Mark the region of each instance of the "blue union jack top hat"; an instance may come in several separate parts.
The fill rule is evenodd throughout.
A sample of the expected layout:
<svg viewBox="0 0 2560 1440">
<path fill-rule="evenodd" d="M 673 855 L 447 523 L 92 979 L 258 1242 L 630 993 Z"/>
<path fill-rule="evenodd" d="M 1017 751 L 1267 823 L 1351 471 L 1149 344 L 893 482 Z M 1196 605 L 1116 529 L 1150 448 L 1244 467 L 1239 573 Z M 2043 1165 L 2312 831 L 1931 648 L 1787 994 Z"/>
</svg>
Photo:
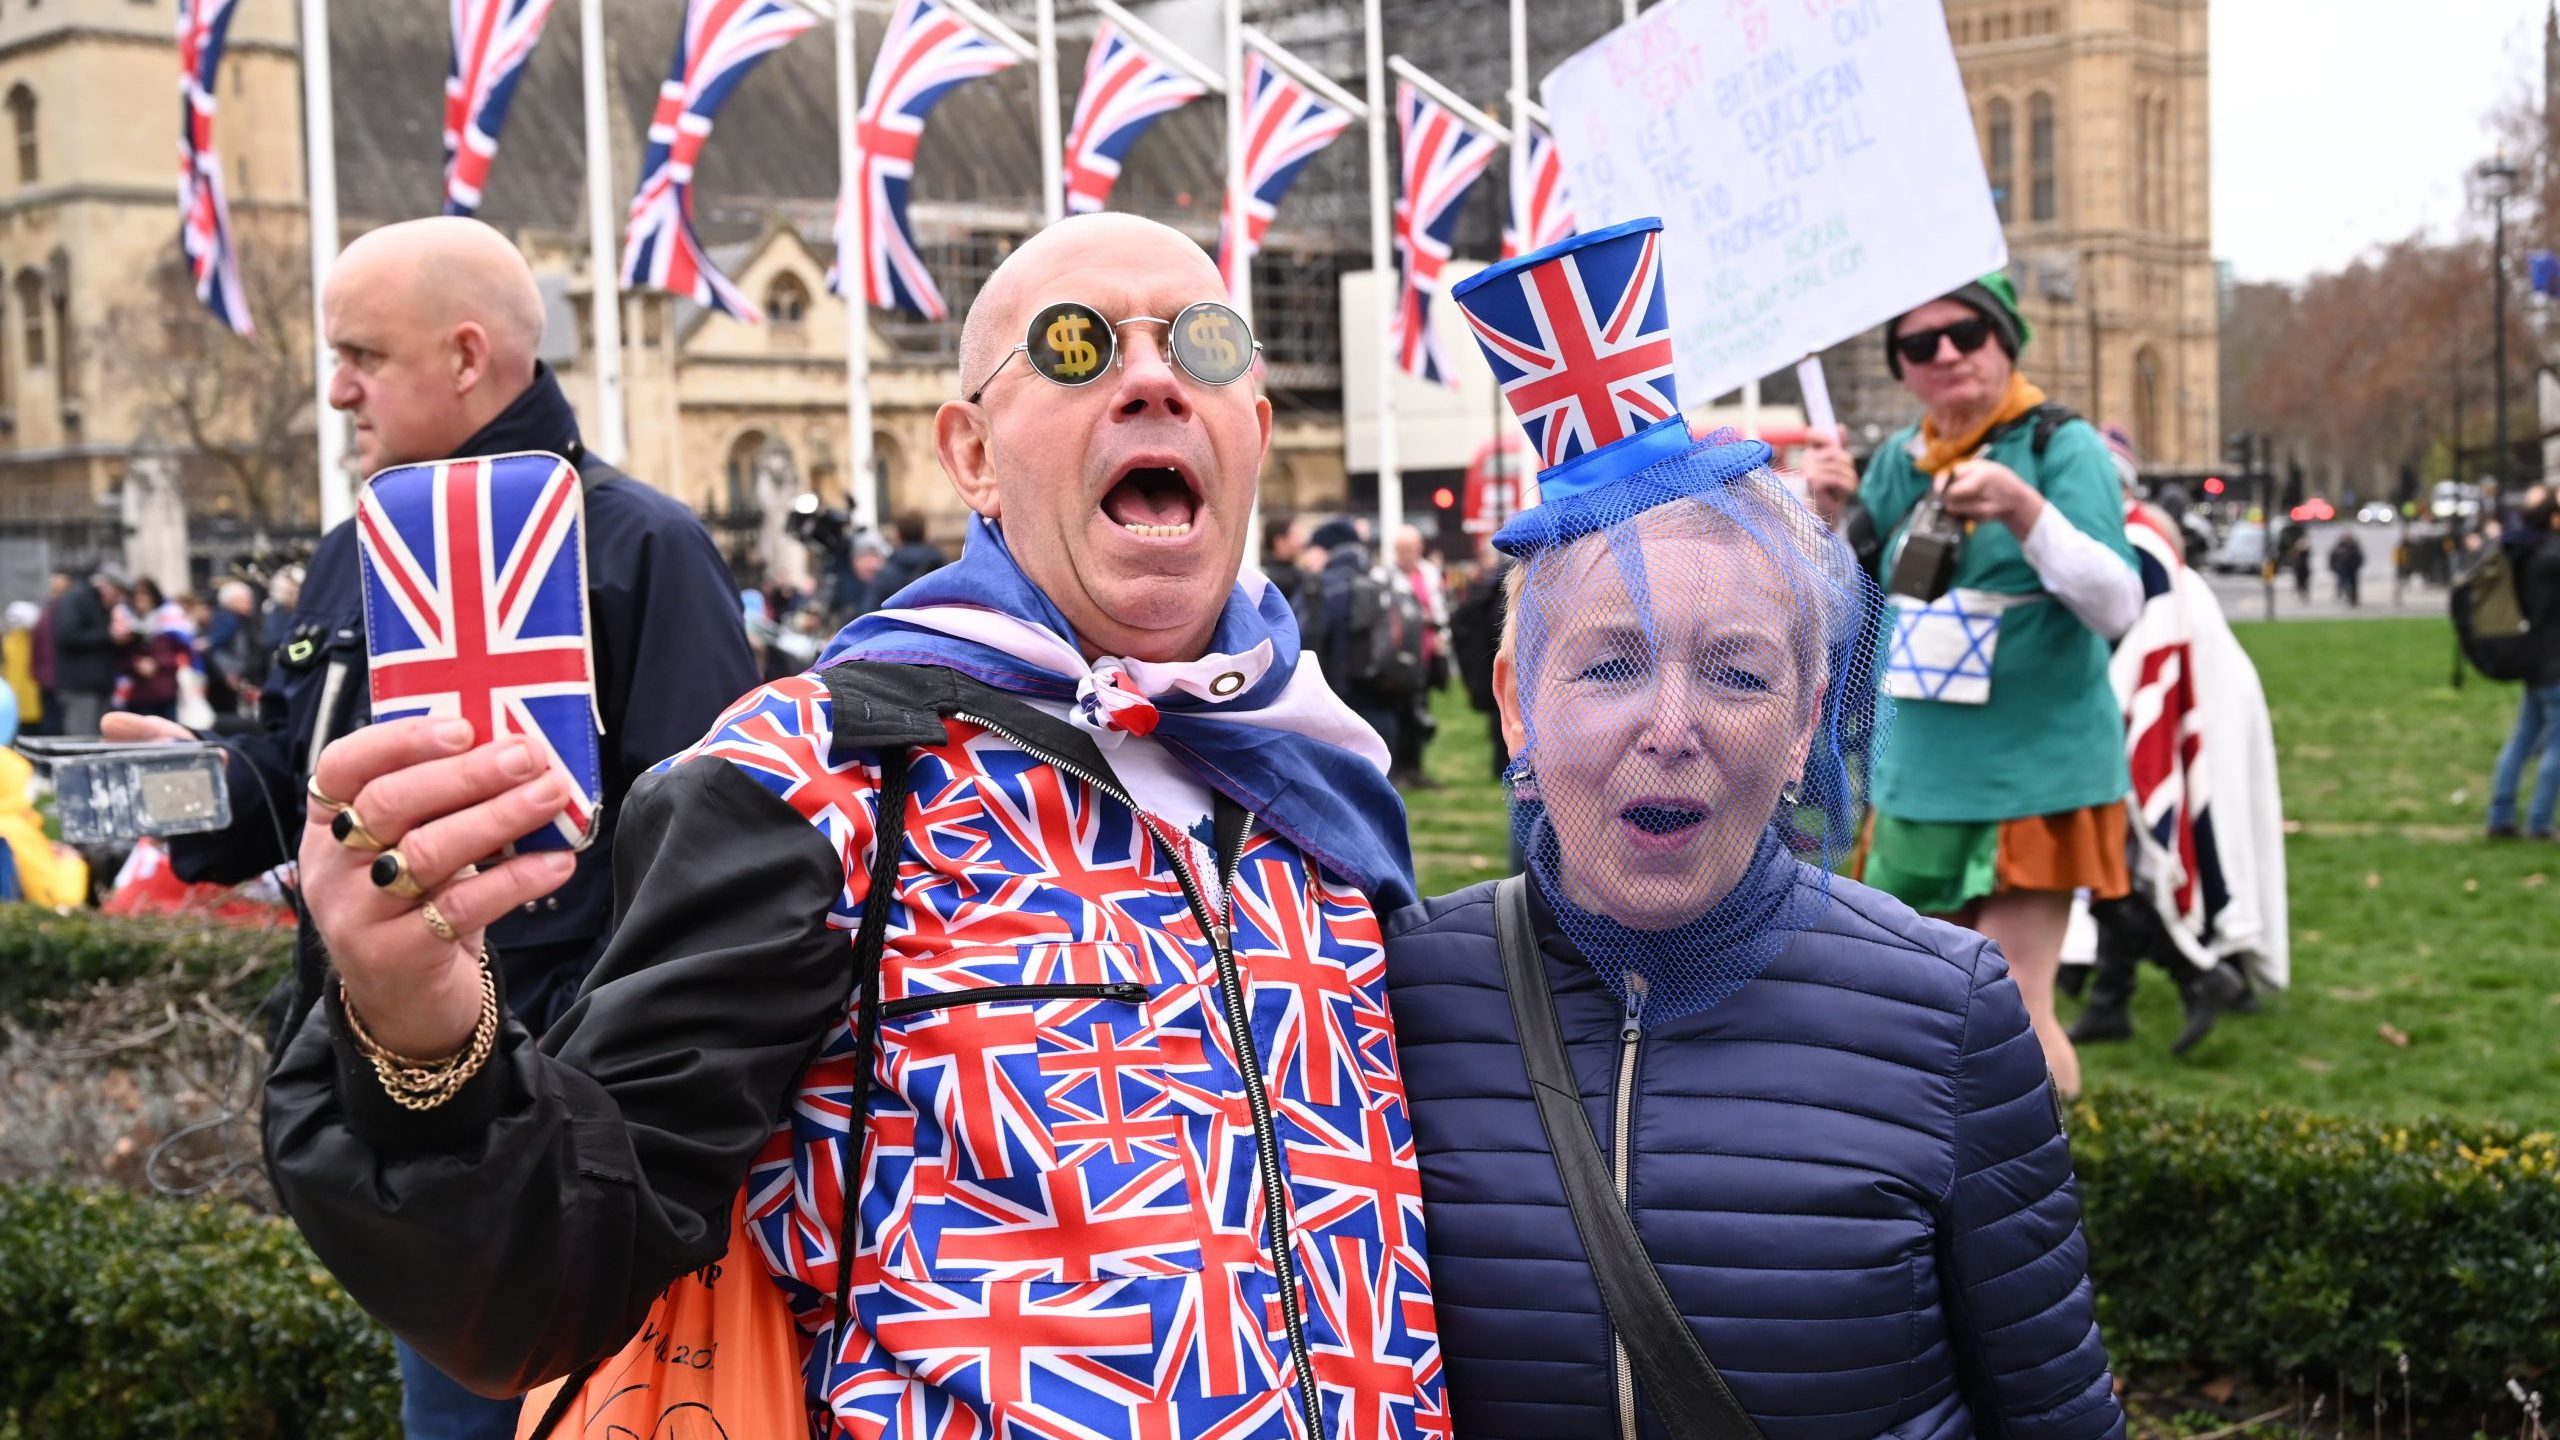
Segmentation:
<svg viewBox="0 0 2560 1440">
<path fill-rule="evenodd" d="M 1756 440 L 1693 441 L 1679 409 L 1661 262 L 1662 222 L 1646 217 L 1590 231 L 1480 271 L 1451 289 L 1539 459 L 1540 504 L 1517 515 L 1493 539 L 1498 549 L 1521 557 L 1605 528 L 1662 503 L 1720 485 L 1769 463 L 1771 451 Z"/>
</svg>

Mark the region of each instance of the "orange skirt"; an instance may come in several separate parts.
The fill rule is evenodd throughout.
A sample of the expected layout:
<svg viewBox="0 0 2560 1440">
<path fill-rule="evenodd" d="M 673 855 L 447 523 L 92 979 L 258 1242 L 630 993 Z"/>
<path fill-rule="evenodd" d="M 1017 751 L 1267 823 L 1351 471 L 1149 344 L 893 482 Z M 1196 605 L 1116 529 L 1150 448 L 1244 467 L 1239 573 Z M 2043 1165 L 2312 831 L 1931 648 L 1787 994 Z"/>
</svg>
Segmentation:
<svg viewBox="0 0 2560 1440">
<path fill-rule="evenodd" d="M 1918 822 L 1872 813 L 1851 873 L 1924 913 L 1946 915 L 1993 894 L 2027 891 L 2070 892 L 2085 888 L 2101 900 L 2130 894 L 2126 806 L 2120 801 L 2053 814 L 1994 822 Z"/>
</svg>

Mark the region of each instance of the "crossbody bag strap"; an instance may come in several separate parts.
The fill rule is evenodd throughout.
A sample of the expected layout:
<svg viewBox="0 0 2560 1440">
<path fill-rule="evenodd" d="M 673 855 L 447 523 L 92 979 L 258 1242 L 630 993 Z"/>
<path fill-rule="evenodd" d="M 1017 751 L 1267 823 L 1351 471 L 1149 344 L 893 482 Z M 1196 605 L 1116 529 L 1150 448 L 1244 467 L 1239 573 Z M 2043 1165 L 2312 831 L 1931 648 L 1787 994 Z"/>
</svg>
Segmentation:
<svg viewBox="0 0 2560 1440">
<path fill-rule="evenodd" d="M 1550 987 L 1536 942 L 1525 875 L 1500 881 L 1496 893 L 1499 942 L 1507 990 L 1534 1099 L 1579 1234 L 1608 1316 L 1656 1415 L 1676 1440 L 1761 1440 L 1761 1432 L 1729 1389 L 1675 1303 L 1616 1192 L 1612 1174 L 1594 1133 L 1564 1047 Z"/>
<path fill-rule="evenodd" d="M 847 1180 L 842 1189 L 834 1316 L 826 1336 L 831 1349 L 827 1364 L 841 1351 L 844 1330 L 850 1323 L 850 1280 L 857 1246 L 860 1197 L 858 1190 L 869 1093 L 880 1020 L 879 977 L 889 913 L 894 906 L 899 860 L 904 848 L 909 756 L 903 747 L 890 746 L 880 752 L 881 773 L 871 868 L 853 954 L 850 997 L 859 1000 L 844 1164 Z M 829 1433 L 833 1422 L 821 1424 L 825 1388 L 821 1386 L 810 1413 L 813 1436 Z"/>
<path fill-rule="evenodd" d="M 878 1024 L 877 968 L 884 949 L 888 904 L 876 902 L 894 895 L 898 861 L 903 848 L 908 755 L 902 747 L 886 747 L 880 754 L 881 774 L 872 866 L 850 970 L 848 999 L 858 992 L 860 1001 L 846 1165 L 849 1172 L 858 1165 L 872 1054 Z M 528 1440 L 548 1440 L 602 1363 L 602 1359 L 571 1372 L 530 1434 Z M 829 1331 L 831 1342 L 839 1340 L 847 1309 L 858 1197 L 847 1192 L 838 1259 L 837 1325 Z M 819 1416 L 811 1412 L 812 1434 L 826 1433 L 816 1428 Z"/>
</svg>

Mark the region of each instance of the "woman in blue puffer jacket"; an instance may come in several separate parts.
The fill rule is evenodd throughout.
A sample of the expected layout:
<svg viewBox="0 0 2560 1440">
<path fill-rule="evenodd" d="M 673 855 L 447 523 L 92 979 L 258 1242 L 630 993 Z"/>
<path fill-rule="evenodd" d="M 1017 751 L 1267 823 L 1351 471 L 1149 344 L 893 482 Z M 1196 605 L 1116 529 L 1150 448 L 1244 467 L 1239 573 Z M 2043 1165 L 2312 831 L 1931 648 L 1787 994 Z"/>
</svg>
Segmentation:
<svg viewBox="0 0 2560 1440">
<path fill-rule="evenodd" d="M 1402 912 L 1387 930 L 1389 992 L 1417 1143 L 1452 1430 L 1461 1440 L 1766 1435 L 1771 1440 L 1897 1437 L 2101 1440 L 2124 1432 L 2092 1306 L 2072 1163 L 2041 1050 L 1997 947 L 1799 858 L 1832 859 L 1849 838 L 1873 712 L 1875 590 L 1839 542 L 1784 491 L 1758 442 L 1691 443 L 1671 420 L 1542 475 L 1545 498 L 1496 539 L 1519 559 L 1496 678 L 1528 878 L 1466 889 Z M 1739 1417 L 1715 1423 L 1681 1385 L 1653 1385 L 1625 1330 L 1630 1302 L 1604 1301 L 1592 1196 L 1623 1208 L 1668 1293 L 1661 1331 L 1685 1321 Z M 1570 1079 L 1542 1114 L 1524 1041 L 1546 1012 L 1550 1005 Z M 1590 1128 L 1579 1149 L 1608 1175 L 1573 1211 L 1557 1158 L 1577 1112 Z M 1505 983 L 1501 884 L 1525 889 L 1526 931 L 1518 986 Z M 1481 288 L 1543 259 L 1485 271 Z"/>
</svg>

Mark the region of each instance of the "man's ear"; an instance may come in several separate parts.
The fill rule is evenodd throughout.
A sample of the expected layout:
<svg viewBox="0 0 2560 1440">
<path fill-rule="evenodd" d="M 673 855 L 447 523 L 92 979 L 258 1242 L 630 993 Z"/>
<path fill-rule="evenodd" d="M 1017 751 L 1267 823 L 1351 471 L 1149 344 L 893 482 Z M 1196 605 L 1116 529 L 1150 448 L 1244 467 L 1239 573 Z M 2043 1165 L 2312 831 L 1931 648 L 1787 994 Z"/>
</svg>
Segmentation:
<svg viewBox="0 0 2560 1440">
<path fill-rule="evenodd" d="M 468 395 L 489 376 L 492 348 L 487 330 L 476 321 L 466 321 L 455 326 L 448 339 L 448 352 L 452 370 L 452 381 L 456 396 Z"/>
<path fill-rule="evenodd" d="M 1505 745 L 1515 755 L 1526 748 L 1527 738 L 1519 695 L 1515 659 L 1510 652 L 1498 652 L 1493 663 L 1492 684 Z"/>
<path fill-rule="evenodd" d="M 964 401 L 948 401 L 939 408 L 935 416 L 934 437 L 939 462 L 962 500 L 976 513 L 990 520 L 1001 520 L 1001 499 L 992 452 L 992 437 L 984 408 Z"/>
</svg>

